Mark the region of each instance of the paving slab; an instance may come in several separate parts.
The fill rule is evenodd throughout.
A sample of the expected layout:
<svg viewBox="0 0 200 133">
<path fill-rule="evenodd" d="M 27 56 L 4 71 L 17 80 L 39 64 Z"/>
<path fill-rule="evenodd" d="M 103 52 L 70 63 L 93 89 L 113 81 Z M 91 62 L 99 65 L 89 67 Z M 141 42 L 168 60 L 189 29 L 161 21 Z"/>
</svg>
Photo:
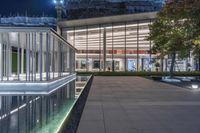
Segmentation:
<svg viewBox="0 0 200 133">
<path fill-rule="evenodd" d="M 105 77 L 95 77 L 94 78 L 88 97 L 80 122 L 77 133 L 200 133 L 200 92 L 191 92 L 186 89 L 168 84 L 150 80 L 145 78 L 139 77 Z"/>
</svg>

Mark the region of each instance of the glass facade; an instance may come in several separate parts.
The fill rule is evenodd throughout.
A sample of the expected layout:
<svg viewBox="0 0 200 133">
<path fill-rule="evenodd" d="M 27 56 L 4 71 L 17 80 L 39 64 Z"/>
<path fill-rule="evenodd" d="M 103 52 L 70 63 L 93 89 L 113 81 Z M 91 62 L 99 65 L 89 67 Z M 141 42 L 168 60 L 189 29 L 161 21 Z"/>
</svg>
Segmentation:
<svg viewBox="0 0 200 133">
<path fill-rule="evenodd" d="M 65 3 L 65 10 L 66 14 L 63 17 L 69 20 L 74 19 L 90 18 L 108 16 L 117 15 L 128 14 L 141 13 L 148 12 L 152 12 L 161 10 L 165 3 L 165 0 L 67 0 Z"/>
<path fill-rule="evenodd" d="M 76 56 L 76 70 L 79 71 L 150 71 L 156 69 L 150 65 L 151 60 L 155 58 L 155 55 L 151 55 L 152 42 L 147 40 L 149 33 L 149 29 L 148 25 L 150 24 L 152 20 L 147 20 L 143 21 L 118 23 L 90 26 L 67 28 L 63 28 L 63 35 L 72 45 L 78 49 Z"/>
<path fill-rule="evenodd" d="M 149 35 L 149 24 L 153 23 L 154 19 L 147 19 L 143 20 L 103 24 L 99 24 L 82 26 L 62 27 L 62 35 L 69 42 L 78 50 L 76 54 L 76 71 L 91 71 L 95 72 L 102 71 L 111 71 L 115 72 L 122 71 L 128 71 L 132 72 L 139 71 L 169 71 L 171 61 L 170 56 L 167 56 L 163 59 L 159 59 L 157 55 L 151 54 L 152 50 L 153 42 L 148 40 L 147 39 Z M 184 59 L 177 59 L 175 65 L 175 71 L 188 71 L 197 70 L 198 66 L 198 62 L 191 56 Z M 99 17 L 98 21 L 102 20 Z M 112 19 L 112 17 L 109 18 Z"/>
</svg>

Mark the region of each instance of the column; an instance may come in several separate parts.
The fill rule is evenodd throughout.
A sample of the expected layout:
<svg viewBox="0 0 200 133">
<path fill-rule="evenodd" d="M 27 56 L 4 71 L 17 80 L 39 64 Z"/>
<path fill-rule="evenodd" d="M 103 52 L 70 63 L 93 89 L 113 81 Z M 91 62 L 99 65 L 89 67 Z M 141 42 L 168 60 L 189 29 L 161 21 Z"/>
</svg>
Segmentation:
<svg viewBox="0 0 200 133">
<path fill-rule="evenodd" d="M 103 39 L 103 70 L 105 73 L 106 69 L 106 28 L 104 28 Z"/>
<path fill-rule="evenodd" d="M 42 65 L 42 75 L 45 71 L 45 64 L 46 66 L 45 61 L 45 53 L 46 52 L 42 51 L 42 63 L 41 61 Z"/>
<path fill-rule="evenodd" d="M 101 25 L 99 25 L 99 73 L 101 70 Z"/>
<path fill-rule="evenodd" d="M 24 74 L 24 48 L 22 46 L 21 51 L 21 74 Z"/>
<path fill-rule="evenodd" d="M 63 60 L 64 56 L 64 51 L 62 42 L 60 42 L 60 49 L 61 47 L 60 52 L 61 53 L 60 56 L 61 54 L 60 59 L 60 73 L 62 77 L 63 75 L 63 62 L 64 64 Z"/>
<path fill-rule="evenodd" d="M 2 82 L 3 78 L 3 33 L 1 33 L 0 36 L 0 79 Z"/>
<path fill-rule="evenodd" d="M 58 66 L 58 77 L 62 76 L 61 75 L 61 59 L 62 57 L 61 54 L 62 56 L 61 51 L 61 45 L 59 41 L 58 42 L 58 54 L 57 58 L 58 64 L 57 62 Z"/>
<path fill-rule="evenodd" d="M 31 74 L 30 73 L 31 77 L 31 81 L 35 80 L 34 79 L 34 34 L 32 31 L 31 36 L 31 46 L 30 44 L 31 51 L 30 62 L 31 60 L 30 64 L 30 68 L 31 72 L 30 70 Z"/>
<path fill-rule="evenodd" d="M 11 53 L 10 42 L 9 38 L 10 40 L 9 35 L 9 33 L 5 34 L 7 35 L 7 44 L 6 57 L 7 57 L 6 60 L 6 68 L 7 66 L 6 70 L 7 68 L 6 72 L 7 80 L 9 80 L 9 76 L 11 76 L 11 64 L 12 66 L 11 61 L 12 60 Z"/>
<path fill-rule="evenodd" d="M 71 68 L 70 70 L 70 49 L 71 48 L 67 47 L 67 68 L 70 73 Z"/>
<path fill-rule="evenodd" d="M 114 72 L 115 70 L 114 55 L 113 54 L 114 49 L 113 38 L 113 22 L 112 24 L 112 72 Z"/>
<path fill-rule="evenodd" d="M 37 57 L 36 59 L 37 55 L 36 57 L 37 49 L 37 48 L 36 44 L 37 46 L 36 42 L 37 44 L 36 38 L 37 40 L 36 35 L 36 33 L 34 33 L 34 42 L 33 46 L 34 44 L 33 49 L 34 56 L 33 61 L 34 59 L 33 65 L 34 79 L 35 82 L 37 78 L 36 79 L 37 67 L 36 65 L 37 61 Z"/>
<path fill-rule="evenodd" d="M 144 71 L 144 58 L 142 58 L 141 61 L 141 71 Z"/>
<path fill-rule="evenodd" d="M 3 42 L 3 76 L 6 76 L 7 74 L 7 69 L 6 67 L 7 63 L 7 47 L 6 42 Z M 4 35 L 4 34 L 3 33 L 3 35 Z"/>
<path fill-rule="evenodd" d="M 46 79 L 48 82 L 49 78 L 49 65 L 50 67 L 49 58 L 49 36 L 47 32 L 46 35 Z"/>
<path fill-rule="evenodd" d="M 76 50 L 72 49 L 73 53 L 72 64 L 72 71 L 74 74 L 75 70 L 75 51 Z"/>
<path fill-rule="evenodd" d="M 127 34 L 127 26 L 126 28 L 127 23 L 125 23 L 125 39 L 124 37 L 125 41 L 124 39 L 125 43 L 125 47 L 124 51 L 125 49 L 124 55 L 125 53 L 125 61 L 124 62 L 125 66 L 124 64 L 125 68 L 125 72 L 127 72 L 127 53 L 126 55 L 127 51 L 126 45 L 127 41 L 126 43 L 127 39 L 127 36 L 126 38 Z"/>
<path fill-rule="evenodd" d="M 150 47 L 149 48 L 149 52 L 150 50 L 149 55 L 149 67 L 151 65 L 152 67 L 152 42 L 153 41 L 149 40 Z M 152 71 L 152 68 L 148 69 L 151 71 Z M 150 24 L 152 24 L 151 20 L 150 19 Z"/>
<path fill-rule="evenodd" d="M 54 79 L 55 65 L 55 37 L 53 36 L 52 35 L 53 39 L 53 48 L 52 52 L 53 50 L 52 61 L 52 65 L 53 79 Z"/>
<path fill-rule="evenodd" d="M 137 22 L 137 71 L 139 71 L 139 22 Z"/>
<path fill-rule="evenodd" d="M 86 71 L 90 70 L 89 69 L 89 65 L 88 52 L 88 26 L 85 28 L 87 28 L 86 33 Z"/>
<path fill-rule="evenodd" d="M 41 64 L 40 59 L 40 50 L 39 48 L 37 52 L 38 53 L 37 60 L 38 64 L 37 62 L 38 68 L 37 73 L 40 73 L 40 62 Z M 40 46 L 38 47 L 40 48 Z M 39 45 L 40 45 L 40 44 L 39 43 Z"/>
<path fill-rule="evenodd" d="M 69 60 L 70 64 L 70 74 L 73 74 L 73 49 L 71 48 L 69 48 L 70 54 L 70 62 Z"/>
<path fill-rule="evenodd" d="M 9 43 L 9 76 L 13 75 L 12 74 L 12 47 L 10 45 L 10 40 Z"/>
<path fill-rule="evenodd" d="M 67 63 L 68 63 L 69 72 L 71 75 L 72 71 L 72 63 L 71 65 L 72 61 L 71 63 L 72 57 L 72 53 L 70 48 L 68 46 L 68 51 L 67 49 L 68 53 L 68 59 Z"/>
<path fill-rule="evenodd" d="M 30 33 L 26 33 L 26 80 L 30 81 Z"/>
<path fill-rule="evenodd" d="M 49 35 L 49 79 L 53 79 L 53 36 L 50 32 Z"/>
<path fill-rule="evenodd" d="M 44 34 L 40 33 L 40 45 L 39 54 L 38 59 L 39 57 L 39 64 L 38 62 L 39 67 L 40 79 L 40 81 L 44 80 L 42 79 L 43 75 L 42 77 L 43 69 L 43 35 Z"/>
<path fill-rule="evenodd" d="M 20 80 L 20 45 L 21 47 L 20 42 L 20 33 L 18 33 L 18 43 L 17 56 L 17 72 L 18 80 Z"/>
</svg>

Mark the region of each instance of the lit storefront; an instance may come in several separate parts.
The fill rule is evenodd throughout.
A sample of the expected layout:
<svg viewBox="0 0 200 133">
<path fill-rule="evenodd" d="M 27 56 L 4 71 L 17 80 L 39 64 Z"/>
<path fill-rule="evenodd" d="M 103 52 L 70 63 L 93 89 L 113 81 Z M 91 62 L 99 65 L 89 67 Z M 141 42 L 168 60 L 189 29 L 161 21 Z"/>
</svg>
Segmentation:
<svg viewBox="0 0 200 133">
<path fill-rule="evenodd" d="M 88 19 L 79 20 L 63 21 L 59 23 L 62 30 L 62 36 L 68 40 L 78 51 L 76 55 L 76 71 L 139 71 L 152 71 L 161 70 L 165 71 L 169 70 L 170 63 L 170 59 L 166 58 L 162 60 L 158 59 L 156 55 L 152 54 L 152 50 L 153 42 L 148 40 L 147 39 L 149 35 L 149 24 L 153 23 L 156 18 L 156 11 L 151 13 L 144 13 L 128 15 L 123 15 L 107 17 Z M 177 71 L 184 71 L 186 70 L 188 60 L 182 62 L 179 61 L 179 64 L 175 66 Z M 159 64 L 159 68 L 157 68 L 156 63 Z M 194 64 L 193 60 L 189 60 L 193 64 Z"/>
</svg>

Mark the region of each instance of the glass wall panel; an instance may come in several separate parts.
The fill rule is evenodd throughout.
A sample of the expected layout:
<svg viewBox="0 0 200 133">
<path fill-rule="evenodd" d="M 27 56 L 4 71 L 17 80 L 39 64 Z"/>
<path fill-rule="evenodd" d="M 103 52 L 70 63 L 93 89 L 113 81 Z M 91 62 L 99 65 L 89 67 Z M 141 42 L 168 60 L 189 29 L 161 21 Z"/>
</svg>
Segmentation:
<svg viewBox="0 0 200 133">
<path fill-rule="evenodd" d="M 114 71 L 125 71 L 125 53 L 126 55 L 125 48 L 125 42 L 126 40 L 125 25 L 123 22 L 122 24 L 114 25 L 113 28 L 113 57 L 114 67 Z M 108 44 L 111 44 L 111 42 L 108 42 Z"/>
<path fill-rule="evenodd" d="M 63 28 L 63 36 L 74 46 L 78 49 L 78 53 L 76 55 L 76 70 L 79 71 L 129 71 L 133 72 L 138 71 L 161 71 L 163 70 L 167 72 L 170 61 L 166 61 L 167 57 L 162 60 L 157 58 L 157 55 L 151 54 L 151 50 L 154 42 L 147 40 L 149 33 L 149 24 L 152 23 L 152 20 L 142 20 L 140 21 L 129 22 L 117 23 L 113 23 L 94 25 L 88 25 L 81 27 L 71 27 Z M 188 60 L 183 63 L 178 65 L 177 70 L 183 71 L 188 70 L 187 66 L 188 62 L 197 66 L 198 63 L 193 63 L 196 61 Z M 158 62 L 160 67 L 155 67 Z M 195 69 L 194 67 L 190 69 Z"/>
<path fill-rule="evenodd" d="M 100 53 L 99 57 L 100 59 L 100 71 L 104 71 L 104 49 L 105 51 L 104 46 L 105 41 L 104 38 L 105 32 L 104 31 L 104 27 L 101 25 L 99 25 L 99 39 Z"/>
<path fill-rule="evenodd" d="M 73 46 L 75 47 L 75 37 L 74 39 L 75 34 L 75 30 L 74 29 L 76 28 L 72 27 L 74 28 L 66 28 L 62 29 L 66 32 L 62 32 L 62 36 Z"/>
<path fill-rule="evenodd" d="M 100 65 L 101 65 L 100 61 L 101 57 L 100 56 L 101 51 L 100 40 L 101 42 L 100 33 L 100 29 L 98 25 L 96 26 L 92 26 L 88 27 L 88 47 L 87 45 L 88 51 L 88 71 L 100 71 Z"/>
<path fill-rule="evenodd" d="M 105 51 L 106 56 L 105 65 L 105 71 L 112 71 L 114 70 L 113 59 L 113 25 L 111 24 L 109 25 L 104 25 L 105 28 L 103 29 L 106 31 L 103 31 L 105 35 L 104 34 L 105 40 L 105 48 L 106 46 Z"/>
<path fill-rule="evenodd" d="M 88 49 L 87 48 L 88 42 L 87 27 L 77 27 L 79 28 L 75 28 L 75 32 L 74 36 L 75 46 L 78 50 L 77 54 L 76 55 L 76 70 L 79 71 L 87 71 L 87 67 L 88 63 L 87 64 L 88 59 L 87 56 L 88 58 L 87 51 Z"/>
<path fill-rule="evenodd" d="M 132 72 L 137 71 L 137 60 L 138 62 L 137 57 L 138 53 L 137 49 L 138 43 L 138 30 L 137 25 L 138 27 L 137 23 L 127 23 L 126 26 L 126 55 L 127 71 L 131 71 Z"/>
<path fill-rule="evenodd" d="M 143 22 L 139 22 L 138 27 L 139 25 L 138 29 L 139 27 L 138 33 L 139 51 L 138 68 L 139 66 L 138 71 L 149 71 L 151 70 L 150 63 L 150 49 L 151 45 L 150 47 L 150 41 L 146 39 L 149 35 L 149 27 L 150 21 L 145 21 Z"/>
</svg>

